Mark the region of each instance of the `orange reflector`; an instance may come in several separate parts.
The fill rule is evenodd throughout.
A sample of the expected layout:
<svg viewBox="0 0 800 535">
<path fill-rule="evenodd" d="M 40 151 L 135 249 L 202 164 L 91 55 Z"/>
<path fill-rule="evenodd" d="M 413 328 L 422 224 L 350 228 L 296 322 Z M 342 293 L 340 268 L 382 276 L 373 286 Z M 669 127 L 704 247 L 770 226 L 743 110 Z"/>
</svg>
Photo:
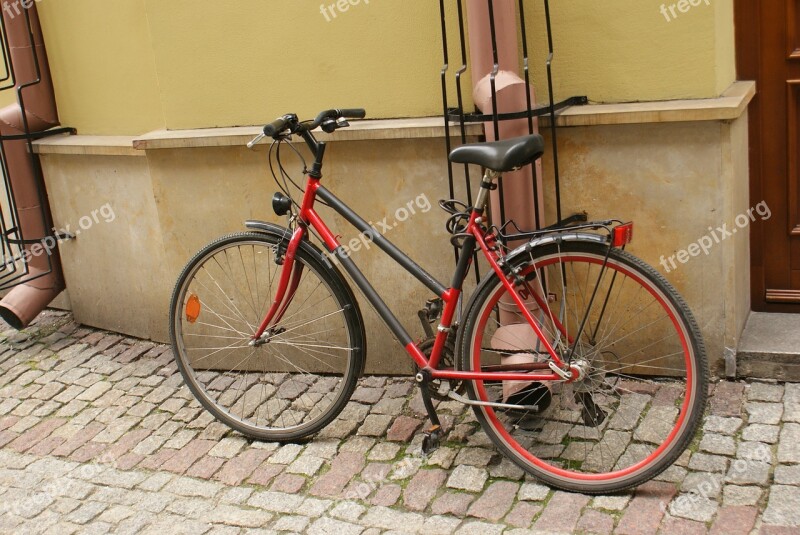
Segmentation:
<svg viewBox="0 0 800 535">
<path fill-rule="evenodd" d="M 186 317 L 188 322 L 194 324 L 197 320 L 201 312 L 201 305 L 199 297 L 196 294 L 192 294 L 187 301 L 185 309 L 186 313 Z"/>
<path fill-rule="evenodd" d="M 613 246 L 619 248 L 631 243 L 633 236 L 633 221 L 625 224 L 618 226 L 613 229 Z"/>
</svg>

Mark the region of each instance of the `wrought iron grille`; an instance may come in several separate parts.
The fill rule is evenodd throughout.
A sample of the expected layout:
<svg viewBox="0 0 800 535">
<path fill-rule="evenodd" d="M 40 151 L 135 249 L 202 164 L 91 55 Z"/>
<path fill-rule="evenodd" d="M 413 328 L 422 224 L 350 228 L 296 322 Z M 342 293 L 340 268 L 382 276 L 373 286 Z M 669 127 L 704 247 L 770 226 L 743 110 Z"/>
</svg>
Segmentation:
<svg viewBox="0 0 800 535">
<path fill-rule="evenodd" d="M 33 146 L 35 140 L 57 134 L 76 133 L 72 128 L 58 128 L 45 131 L 32 131 L 25 109 L 25 98 L 28 90 L 42 82 L 41 63 L 35 44 L 31 13 L 26 9 L 16 17 L 23 19 L 27 29 L 30 54 L 29 60 L 33 66 L 34 75 L 31 79 L 19 80 L 10 45 L 6 17 L 0 17 L 0 39 L 2 58 L 0 65 L 3 70 L 0 79 L 0 94 L 7 94 L 13 91 L 21 113 L 23 133 L 18 135 L 0 135 L 0 171 L 2 178 L 3 190 L 0 194 L 0 291 L 46 276 L 53 271 L 52 247 L 45 247 L 45 239 L 50 238 L 54 240 L 60 237 L 52 230 L 44 236 L 25 235 L 20 220 L 20 208 L 16 200 L 11 174 L 14 170 L 9 168 L 8 153 L 10 144 L 23 143 L 27 145 L 27 151 L 35 177 L 35 185 L 40 209 L 37 216 L 41 218 L 42 228 L 53 229 L 40 165 Z M 37 271 L 33 274 L 30 268 L 32 248 L 37 245 L 42 246 L 42 256 L 46 257 L 49 269 L 43 272 Z"/>
<path fill-rule="evenodd" d="M 446 134 L 446 147 L 448 155 L 454 144 L 467 142 L 467 125 L 474 123 L 493 123 L 495 140 L 500 138 L 500 124 L 504 121 L 527 119 L 529 134 L 535 133 L 534 118 L 549 116 L 557 221 L 562 222 L 562 208 L 556 119 L 559 112 L 571 106 L 587 104 L 589 100 L 584 96 L 575 96 L 556 102 L 553 85 L 553 66 L 555 55 L 553 40 L 553 27 L 549 0 L 516 0 L 518 40 L 521 44 L 521 76 L 525 83 L 527 98 L 527 107 L 510 113 L 499 113 L 496 79 L 500 70 L 495 13 L 495 0 L 486 0 L 488 5 L 490 33 L 494 64 L 490 79 L 491 83 L 492 113 L 483 113 L 477 109 L 465 110 L 464 82 L 471 79 L 467 42 L 465 0 L 439 0 L 440 7 L 443 59 L 444 63 L 441 72 L 441 86 Z M 527 42 L 530 34 L 527 24 L 535 2 L 542 2 L 547 36 L 547 48 L 535 58 Z M 547 103 L 534 107 L 532 95 L 531 66 L 533 61 L 544 61 L 549 98 Z M 506 220 L 505 207 L 505 192 L 501 178 L 498 184 L 498 192 L 500 199 L 500 214 L 493 214 L 493 223 L 500 228 L 516 228 L 515 222 Z M 455 198 L 457 167 L 448 161 L 448 174 L 450 199 Z M 535 165 L 533 171 L 533 193 L 532 206 L 538 207 L 542 193 L 538 185 Z M 468 166 L 463 165 L 465 191 L 468 205 L 473 197 Z M 536 228 L 541 228 L 542 222 L 537 208 L 536 213 Z M 448 22 L 448 12 L 455 14 L 456 23 Z M 478 263 L 474 262 L 476 277 L 480 277 Z M 457 244 L 455 250 L 456 259 L 460 256 Z M 457 133 L 453 135 L 450 129 L 454 126 Z M 472 91 L 472 85 L 468 85 L 467 91 Z M 455 90 L 450 89 L 454 84 Z"/>
</svg>

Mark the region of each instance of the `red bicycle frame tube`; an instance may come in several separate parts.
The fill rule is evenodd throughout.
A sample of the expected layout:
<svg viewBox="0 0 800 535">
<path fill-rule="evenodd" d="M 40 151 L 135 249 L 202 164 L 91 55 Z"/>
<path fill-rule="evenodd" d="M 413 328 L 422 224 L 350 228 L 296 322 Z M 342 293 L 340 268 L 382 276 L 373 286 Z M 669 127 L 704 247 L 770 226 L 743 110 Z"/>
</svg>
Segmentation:
<svg viewBox="0 0 800 535">
<path fill-rule="evenodd" d="M 305 236 L 305 228 L 300 226 L 294 233 L 288 245 L 286 253 L 276 296 L 264 319 L 252 339 L 257 340 L 261 337 L 276 317 L 277 312 L 280 310 L 279 316 L 282 316 L 289 304 L 299 281 L 292 282 L 292 290 L 287 301 L 287 290 L 290 285 L 290 280 L 294 274 L 294 260 L 298 249 L 302 240 Z M 276 321 L 281 320 L 278 316 Z M 287 302 L 281 307 L 285 300 Z"/>
<path fill-rule="evenodd" d="M 253 338 L 259 340 L 271 325 L 277 324 L 289 306 L 299 283 L 299 275 L 294 268 L 295 257 L 302 240 L 306 238 L 308 226 L 318 232 L 330 253 L 336 253 L 342 247 L 337 238 L 314 209 L 314 205 L 321 186 L 318 178 L 309 177 L 298 218 L 299 223 L 287 247 L 275 299 Z M 498 381 L 502 380 L 523 381 L 564 381 L 563 377 L 555 373 L 539 374 L 527 372 L 469 372 L 437 369 L 457 310 L 462 292 L 458 286 L 447 289 L 439 295 L 444 304 L 441 320 L 430 359 L 426 358 L 417 345 L 410 341 L 405 344 L 406 351 L 420 369 L 429 369 L 432 379 L 475 380 Z M 498 262 L 499 256 L 488 244 L 482 228 L 478 222 L 480 214 L 473 211 L 466 232 L 474 238 L 476 243 L 550 356 L 554 364 L 563 369 L 563 363 L 512 283 L 508 280 Z M 379 314 L 387 324 L 398 321 L 385 306 L 368 282 L 355 280 L 365 294 L 374 294 L 386 310 L 385 314 L 379 310 Z M 555 326 L 565 335 L 563 327 L 560 323 Z M 531 371 L 545 366 L 532 366 Z M 333 205 L 334 209 L 341 212 L 339 206 Z M 405 332 L 404 338 L 411 340 Z M 438 287 L 431 283 L 428 287 Z M 462 281 L 455 281 L 459 286 Z"/>
<path fill-rule="evenodd" d="M 497 262 L 498 258 L 497 254 L 487 245 L 483 230 L 477 222 L 481 214 L 473 212 L 466 231 L 474 237 L 479 247 L 492 268 L 498 276 L 538 338 L 542 343 L 554 362 L 559 368 L 563 368 L 563 363 L 535 320 L 516 290 L 514 285 L 510 283 Z M 452 370 L 438 370 L 431 366 L 433 379 L 479 380 L 546 381 L 562 381 L 562 377 L 554 373 L 540 375 L 528 373 L 498 372 L 464 372 Z M 431 364 L 433 364 L 436 354 L 432 353 Z"/>
</svg>

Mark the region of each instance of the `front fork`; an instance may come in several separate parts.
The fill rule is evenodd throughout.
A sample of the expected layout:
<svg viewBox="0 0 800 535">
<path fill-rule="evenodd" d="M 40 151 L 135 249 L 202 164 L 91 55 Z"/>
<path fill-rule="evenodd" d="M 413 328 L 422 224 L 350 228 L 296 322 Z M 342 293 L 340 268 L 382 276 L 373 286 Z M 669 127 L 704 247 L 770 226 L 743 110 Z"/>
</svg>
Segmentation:
<svg viewBox="0 0 800 535">
<path fill-rule="evenodd" d="M 264 319 L 252 338 L 251 345 L 256 346 L 266 343 L 265 333 L 280 322 L 291 303 L 301 280 L 304 268 L 301 262 L 295 262 L 297 252 L 303 239 L 306 235 L 306 226 L 298 225 L 291 238 L 282 259 L 276 256 L 276 263 L 282 263 L 281 275 L 275 297 Z"/>
</svg>

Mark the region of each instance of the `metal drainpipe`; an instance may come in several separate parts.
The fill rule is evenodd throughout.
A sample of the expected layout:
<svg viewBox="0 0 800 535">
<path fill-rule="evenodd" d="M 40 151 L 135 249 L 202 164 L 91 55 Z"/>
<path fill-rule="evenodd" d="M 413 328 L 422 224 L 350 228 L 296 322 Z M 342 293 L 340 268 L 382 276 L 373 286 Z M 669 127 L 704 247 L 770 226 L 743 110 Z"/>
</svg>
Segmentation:
<svg viewBox="0 0 800 535">
<path fill-rule="evenodd" d="M 17 14 L 9 10 L 2 10 L 6 28 L 16 89 L 24 96 L 24 109 L 19 105 L 12 105 L 0 110 L 0 135 L 17 135 L 46 130 L 59 125 L 53 86 L 37 9 L 34 2 L 26 12 L 30 18 L 35 54 L 33 49 L 25 13 Z M 19 223 L 22 235 L 26 240 L 42 238 L 51 234 L 51 217 L 44 186 L 37 169 L 38 161 L 29 154 L 28 142 L 24 140 L 4 141 L 8 171 L 14 198 L 19 214 Z M 54 249 L 48 253 L 30 256 L 29 265 L 30 277 L 40 277 L 15 287 L 0 302 L 0 316 L 14 328 L 21 329 L 27 326 L 65 287 L 58 250 Z M 33 245 L 25 245 L 24 249 L 30 252 Z M 28 133 L 24 127 L 27 119 Z M 39 67 L 37 76 L 37 57 Z"/>
<path fill-rule="evenodd" d="M 499 70 L 495 79 L 498 113 L 518 112 L 526 110 L 528 106 L 525 81 L 518 75 L 520 63 L 516 9 L 514 0 L 493 0 L 493 7 Z M 471 68 L 473 83 L 473 96 L 476 106 L 485 114 L 493 113 L 491 78 L 494 67 L 488 0 L 468 0 L 467 5 Z M 534 206 L 533 171 L 530 166 L 522 170 L 506 174 L 503 179 L 506 220 L 515 220 L 521 229 L 534 229 L 536 224 L 535 209 L 543 213 L 543 203 L 540 195 L 538 208 Z M 499 122 L 499 139 L 506 139 L 529 134 L 528 119 Z M 501 213 L 499 193 L 495 191 L 492 196 L 492 212 L 497 215 Z M 485 123 L 486 138 L 490 141 L 496 141 L 494 123 Z M 539 160 L 536 164 L 539 191 L 542 191 L 541 180 L 541 164 Z M 534 129 L 538 132 L 538 120 L 534 120 Z M 531 102 L 535 102 L 534 94 Z"/>
<path fill-rule="evenodd" d="M 491 80 L 495 65 L 488 0 L 468 0 L 467 5 L 471 70 L 473 82 L 473 97 L 476 105 L 484 114 L 517 112 L 527 110 L 528 104 L 525 81 L 518 74 L 520 66 L 516 8 L 514 0 L 493 0 L 493 10 L 499 71 L 495 77 L 497 110 L 494 110 Z M 521 229 L 533 229 L 536 225 L 536 209 L 542 216 L 539 221 L 544 221 L 543 198 L 539 198 L 539 206 L 535 206 L 533 186 L 533 167 L 529 166 L 519 171 L 505 174 L 503 181 L 503 211 L 499 191 L 493 191 L 491 198 L 492 211 L 499 224 L 500 214 L 504 213 L 506 221 L 514 220 Z M 500 349 L 518 348 L 521 342 L 536 348 L 537 338 L 515 310 L 515 305 L 509 301 L 506 313 L 501 302 L 500 320 L 502 325 L 493 336 L 491 346 Z M 528 119 L 499 121 L 497 133 L 493 122 L 484 123 L 485 133 L 488 140 L 506 139 L 529 134 Z M 516 364 L 533 362 L 536 357 L 531 354 L 518 354 L 502 358 L 503 364 Z M 503 382 L 504 399 L 531 383 L 521 382 L 515 383 Z M 538 191 L 542 191 L 542 173 L 541 164 L 539 160 L 536 164 Z M 533 301 L 529 308 L 534 312 L 539 308 Z M 534 121 L 534 129 L 538 132 L 538 121 Z"/>
</svg>

